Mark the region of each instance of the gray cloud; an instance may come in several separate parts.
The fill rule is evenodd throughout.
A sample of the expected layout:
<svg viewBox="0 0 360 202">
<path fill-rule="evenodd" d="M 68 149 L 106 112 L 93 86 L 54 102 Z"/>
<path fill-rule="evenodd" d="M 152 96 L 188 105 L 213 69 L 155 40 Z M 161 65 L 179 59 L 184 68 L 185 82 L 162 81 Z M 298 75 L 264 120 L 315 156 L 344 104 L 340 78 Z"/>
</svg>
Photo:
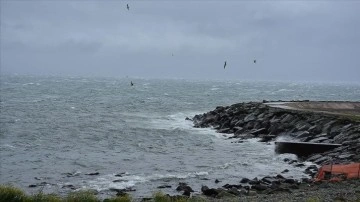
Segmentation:
<svg viewBox="0 0 360 202">
<path fill-rule="evenodd" d="M 360 63 L 357 59 L 357 55 L 360 51 L 360 15 L 358 11 L 360 2 L 354 1 L 339 2 L 331 1 L 193 1 L 134 1 L 128 2 L 104 1 L 1 1 L 1 71 L 5 73 L 83 75 L 151 77 L 169 78 L 238 79 L 317 81 L 360 81 Z M 228 60 L 228 67 L 225 71 L 222 67 L 224 60 Z M 130 12 L 126 8 L 126 3 L 130 4 Z M 258 61 L 256 65 L 251 62 L 254 58 Z"/>
</svg>

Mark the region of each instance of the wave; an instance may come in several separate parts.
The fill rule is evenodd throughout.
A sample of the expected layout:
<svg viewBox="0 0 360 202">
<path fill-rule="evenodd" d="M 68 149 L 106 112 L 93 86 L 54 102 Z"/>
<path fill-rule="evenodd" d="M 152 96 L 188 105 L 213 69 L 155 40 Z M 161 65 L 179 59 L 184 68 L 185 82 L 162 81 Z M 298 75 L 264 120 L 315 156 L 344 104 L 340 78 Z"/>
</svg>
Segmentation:
<svg viewBox="0 0 360 202">
<path fill-rule="evenodd" d="M 172 174 L 152 174 L 147 176 L 145 175 L 130 175 L 127 173 L 120 177 L 117 177 L 113 174 L 106 175 L 99 177 L 94 180 L 87 181 L 83 181 L 84 184 L 82 185 L 81 189 L 96 189 L 97 191 L 101 191 L 113 189 L 124 189 L 134 187 L 135 185 L 147 182 L 161 181 L 165 181 L 183 179 L 194 178 L 201 177 L 209 175 L 209 173 L 205 171 L 201 171 L 199 172 L 186 173 Z"/>
<path fill-rule="evenodd" d="M 292 92 L 296 90 L 291 89 L 280 89 L 274 92 Z"/>
</svg>

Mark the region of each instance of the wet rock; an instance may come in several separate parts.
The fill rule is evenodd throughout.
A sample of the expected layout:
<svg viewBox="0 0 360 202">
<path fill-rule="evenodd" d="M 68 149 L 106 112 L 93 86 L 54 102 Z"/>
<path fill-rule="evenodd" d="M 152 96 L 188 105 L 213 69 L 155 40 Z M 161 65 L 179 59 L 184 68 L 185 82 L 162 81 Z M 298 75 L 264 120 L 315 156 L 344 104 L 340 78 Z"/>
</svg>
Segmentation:
<svg viewBox="0 0 360 202">
<path fill-rule="evenodd" d="M 240 192 L 237 188 L 234 187 L 232 188 L 229 190 L 228 189 L 228 193 L 238 196 L 242 195 L 241 194 L 241 190 Z"/>
<path fill-rule="evenodd" d="M 312 134 L 317 134 L 321 133 L 322 129 L 321 126 L 316 124 L 317 125 L 314 125 L 310 127 L 309 126 L 308 132 Z"/>
<path fill-rule="evenodd" d="M 169 185 L 161 185 L 156 188 L 162 189 L 167 188 L 171 188 L 173 186 Z"/>
<path fill-rule="evenodd" d="M 180 182 L 178 187 L 175 189 L 178 191 L 185 191 L 194 192 L 192 188 L 185 183 L 182 183 Z"/>
<path fill-rule="evenodd" d="M 287 163 L 290 164 L 297 163 L 299 161 L 295 160 L 291 160 Z"/>
<path fill-rule="evenodd" d="M 250 114 L 248 115 L 244 118 L 244 122 L 247 122 L 256 120 L 256 116 L 254 114 Z"/>
<path fill-rule="evenodd" d="M 66 185 L 62 186 L 62 188 L 68 188 L 74 190 L 77 188 L 73 185 L 71 184 Z"/>
<path fill-rule="evenodd" d="M 262 139 L 258 141 L 260 142 L 268 142 L 276 138 L 276 136 L 274 135 L 265 135 L 260 138 Z"/>
<path fill-rule="evenodd" d="M 306 165 L 302 163 L 298 163 L 300 164 L 296 164 L 295 167 L 304 167 Z"/>
<path fill-rule="evenodd" d="M 190 196 L 191 194 L 192 193 L 188 190 L 185 190 L 182 195 L 186 196 Z"/>
<path fill-rule="evenodd" d="M 348 154 L 343 154 L 338 156 L 339 159 L 348 159 L 354 156 L 355 156 L 355 154 L 351 154 L 347 153 Z"/>
<path fill-rule="evenodd" d="M 127 173 L 125 172 L 121 172 L 123 173 L 119 173 L 114 176 L 118 177 L 122 177 Z"/>
<path fill-rule="evenodd" d="M 326 133 L 329 133 L 331 128 L 334 123 L 336 123 L 336 120 L 331 120 L 333 121 L 329 121 L 323 126 L 323 130 L 322 131 Z"/>
<path fill-rule="evenodd" d="M 229 128 L 225 128 L 217 130 L 218 133 L 229 133 L 230 130 L 231 132 L 231 129 Z"/>
<path fill-rule="evenodd" d="M 279 174 L 275 176 L 277 177 L 275 178 L 280 179 L 284 179 L 286 178 Z"/>
<path fill-rule="evenodd" d="M 330 157 L 324 156 L 322 157 L 317 159 L 313 161 L 314 163 L 319 164 L 320 164 L 330 159 L 328 158 Z"/>
<path fill-rule="evenodd" d="M 243 131 L 243 127 L 242 127 L 237 126 L 233 127 L 234 132 L 237 133 L 235 132 L 241 133 Z"/>
<path fill-rule="evenodd" d="M 258 178 L 254 178 L 254 179 L 249 181 L 248 183 L 251 185 L 260 184 L 260 180 L 259 182 Z"/>
<path fill-rule="evenodd" d="M 284 170 L 280 173 L 286 173 L 290 171 L 287 169 Z"/>
<path fill-rule="evenodd" d="M 297 138 L 306 138 L 310 136 L 311 136 L 309 132 L 307 131 L 299 131 L 293 134 L 293 136 Z"/>
<path fill-rule="evenodd" d="M 251 189 L 254 189 L 258 191 L 263 191 L 269 188 L 265 185 L 261 184 L 256 184 L 252 186 Z"/>
<path fill-rule="evenodd" d="M 127 194 L 127 192 L 133 192 L 137 190 L 135 189 L 133 189 L 129 187 L 129 188 L 122 189 L 112 188 L 108 189 L 111 191 L 117 192 L 116 195 L 119 196 L 126 196 Z"/>
<path fill-rule="evenodd" d="M 247 133 L 243 134 L 240 134 L 235 136 L 236 138 L 247 139 L 254 138 L 255 136 L 251 134 L 245 134 Z"/>
<path fill-rule="evenodd" d="M 267 133 L 267 129 L 265 128 L 261 128 L 259 129 L 255 129 L 251 131 L 250 130 L 250 134 L 254 135 L 255 136 L 259 135 L 260 134 Z"/>
<path fill-rule="evenodd" d="M 293 179 L 286 179 L 283 181 L 284 183 L 293 184 L 297 182 Z"/>
<path fill-rule="evenodd" d="M 128 180 L 121 179 L 118 179 L 111 181 L 115 183 L 122 182 L 128 182 Z"/>
<path fill-rule="evenodd" d="M 238 189 L 242 188 L 242 185 L 235 185 L 225 184 L 223 187 L 227 189 L 235 188 Z"/>
<path fill-rule="evenodd" d="M 317 172 L 318 169 L 316 165 L 311 165 L 306 168 L 309 170 L 316 170 Z"/>
<path fill-rule="evenodd" d="M 306 184 L 312 183 L 312 179 L 306 178 L 302 178 L 301 181 L 303 183 L 308 183 Z"/>
<path fill-rule="evenodd" d="M 250 179 L 246 178 L 242 178 L 240 182 L 241 183 L 246 183 L 250 182 Z"/>
<path fill-rule="evenodd" d="M 92 175 L 90 176 L 95 175 L 99 175 L 101 173 L 97 172 L 93 172 L 95 173 L 88 173 L 84 175 Z"/>
<path fill-rule="evenodd" d="M 320 138 L 316 138 L 309 141 L 315 143 L 320 143 L 326 141 L 324 140 L 328 140 L 328 138 L 326 137 L 318 137 Z"/>
<path fill-rule="evenodd" d="M 286 158 L 282 161 L 287 162 L 288 162 L 292 159 Z"/>
<path fill-rule="evenodd" d="M 331 137 L 333 137 L 340 133 L 342 128 L 342 125 L 336 125 L 331 128 L 329 133 Z"/>
<path fill-rule="evenodd" d="M 263 183 L 272 185 L 273 184 L 280 184 L 280 183 L 279 179 L 272 177 L 268 176 L 261 179 L 263 180 L 261 180 Z"/>
<path fill-rule="evenodd" d="M 311 156 L 305 160 L 309 161 L 313 161 L 312 162 L 318 159 L 324 157 L 320 154 L 316 154 L 312 156 Z"/>
<path fill-rule="evenodd" d="M 282 119 L 280 122 L 285 123 L 289 122 L 293 119 L 293 115 L 289 114 L 286 114 Z"/>
<path fill-rule="evenodd" d="M 211 189 L 206 186 L 202 186 L 201 189 L 202 193 L 207 196 L 215 197 L 217 196 L 219 192 L 215 189 L 211 188 Z"/>
</svg>

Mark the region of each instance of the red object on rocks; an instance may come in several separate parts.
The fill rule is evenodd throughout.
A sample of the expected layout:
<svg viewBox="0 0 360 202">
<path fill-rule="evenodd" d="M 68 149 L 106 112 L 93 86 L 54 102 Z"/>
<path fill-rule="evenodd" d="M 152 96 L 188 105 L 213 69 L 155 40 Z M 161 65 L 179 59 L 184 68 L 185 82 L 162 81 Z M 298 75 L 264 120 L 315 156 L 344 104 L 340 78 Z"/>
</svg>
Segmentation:
<svg viewBox="0 0 360 202">
<path fill-rule="evenodd" d="M 339 181 L 347 179 L 355 179 L 360 178 L 360 163 L 352 163 L 350 164 L 337 164 L 325 165 L 320 168 L 314 180 L 317 181 Z"/>
</svg>

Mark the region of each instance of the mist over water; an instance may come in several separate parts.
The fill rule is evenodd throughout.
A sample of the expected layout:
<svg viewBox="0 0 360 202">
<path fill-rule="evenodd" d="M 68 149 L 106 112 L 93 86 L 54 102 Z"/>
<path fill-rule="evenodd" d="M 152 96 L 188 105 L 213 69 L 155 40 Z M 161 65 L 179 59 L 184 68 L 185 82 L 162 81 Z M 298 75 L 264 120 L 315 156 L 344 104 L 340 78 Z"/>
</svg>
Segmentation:
<svg viewBox="0 0 360 202">
<path fill-rule="evenodd" d="M 234 143 L 224 135 L 207 128 L 203 129 L 193 128 L 191 122 L 184 119 L 212 110 L 217 106 L 224 106 L 241 102 L 269 100 L 343 100 L 360 101 L 360 86 L 345 84 L 325 84 L 227 81 L 206 81 L 112 78 L 54 77 L 2 76 L 1 81 L 0 154 L 1 161 L 0 170 L 0 184 L 10 183 L 25 189 L 30 193 L 38 191 L 39 187 L 31 189 L 27 185 L 45 182 L 44 192 L 66 193 L 72 190 L 61 187 L 72 184 L 77 188 L 89 188 L 105 192 L 112 188 L 126 188 L 131 187 L 137 191 L 130 193 L 138 197 L 151 195 L 161 185 L 171 185 L 172 187 L 161 191 L 173 194 L 179 182 L 186 182 L 197 192 L 202 185 L 217 187 L 227 183 L 238 183 L 242 177 L 252 178 L 276 174 L 287 168 L 291 171 L 284 176 L 303 177 L 302 169 L 294 167 L 283 162 L 283 158 L 297 158 L 289 154 L 278 155 L 274 153 L 274 144 L 261 143 L 254 139 L 239 143 Z M 85 175 L 97 171 L 100 175 Z M 214 184 L 215 179 L 221 180 L 221 184 Z M 135 85 L 130 87 L 130 81 Z"/>
</svg>

